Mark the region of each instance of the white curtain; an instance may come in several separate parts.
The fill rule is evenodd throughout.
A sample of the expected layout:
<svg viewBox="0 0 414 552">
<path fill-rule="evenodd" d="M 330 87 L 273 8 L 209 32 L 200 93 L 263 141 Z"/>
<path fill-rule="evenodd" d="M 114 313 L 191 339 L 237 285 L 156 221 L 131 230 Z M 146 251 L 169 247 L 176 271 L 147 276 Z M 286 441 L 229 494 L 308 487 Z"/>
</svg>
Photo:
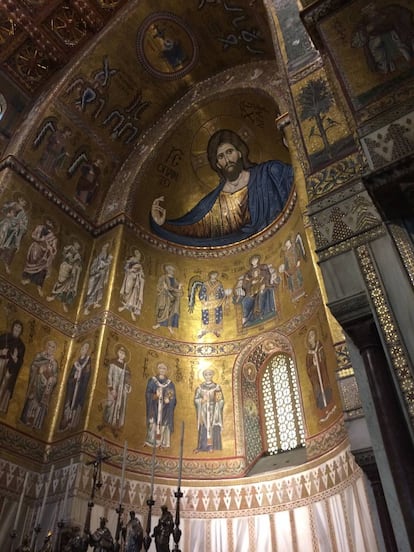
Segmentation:
<svg viewBox="0 0 414 552">
<path fill-rule="evenodd" d="M 295 531 L 295 537 L 297 545 L 296 552 L 308 552 L 311 548 L 313 540 L 313 536 L 311 522 L 311 516 L 310 509 L 307 505 L 307 507 L 300 507 L 293 510 L 294 523 Z M 318 548 L 315 549 L 319 552 Z"/>
<path fill-rule="evenodd" d="M 289 511 L 287 510 L 285 511 L 277 512 L 275 516 L 276 537 L 277 551 L 280 552 L 295 552 L 292 540 L 292 535 L 290 519 Z M 270 548 L 265 552 L 273 552 Z"/>
</svg>

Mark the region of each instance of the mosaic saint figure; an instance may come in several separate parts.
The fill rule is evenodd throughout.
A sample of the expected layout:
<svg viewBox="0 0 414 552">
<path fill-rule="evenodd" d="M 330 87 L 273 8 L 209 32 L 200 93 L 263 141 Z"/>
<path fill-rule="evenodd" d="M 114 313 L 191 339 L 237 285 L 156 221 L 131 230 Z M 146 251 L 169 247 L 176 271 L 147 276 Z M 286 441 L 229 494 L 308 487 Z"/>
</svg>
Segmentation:
<svg viewBox="0 0 414 552">
<path fill-rule="evenodd" d="M 202 281 L 194 279 L 190 282 L 189 291 L 189 313 L 193 312 L 196 296 L 198 291 L 198 298 L 202 304 L 201 317 L 201 328 L 197 337 L 200 338 L 209 333 L 212 333 L 220 338 L 223 326 L 223 316 L 224 306 L 227 296 L 226 291 L 222 283 L 218 278 L 218 271 L 211 271 L 208 276 L 208 280 Z"/>
<path fill-rule="evenodd" d="M 368 67 L 371 71 L 385 74 L 399 70 L 404 66 L 409 67 L 410 61 L 414 59 L 414 22 L 413 11 L 403 6 L 396 4 L 392 4 L 385 6 L 378 6 L 373 2 L 368 2 L 361 10 L 361 18 L 352 35 L 351 45 L 355 48 L 363 48 Z"/>
<path fill-rule="evenodd" d="M 148 380 L 146 390 L 146 411 L 147 433 L 145 444 L 149 446 L 154 446 L 166 448 L 170 446 L 171 435 L 174 430 L 174 411 L 177 403 L 175 385 L 167 376 L 168 368 L 164 363 L 157 364 L 157 374 L 153 376 Z"/>
<path fill-rule="evenodd" d="M 135 249 L 133 255 L 126 260 L 124 267 L 124 277 L 121 288 L 120 293 L 122 304 L 118 309 L 121 313 L 124 309 L 130 312 L 132 320 L 136 321 L 136 317 L 140 315 L 143 302 L 143 296 L 145 280 L 145 276 L 141 262 L 141 254 L 138 249 Z"/>
<path fill-rule="evenodd" d="M 292 301 L 295 302 L 305 295 L 304 282 L 301 267 L 301 260 L 306 258 L 306 253 L 301 235 L 297 234 L 295 241 L 290 236 L 286 241 L 282 248 L 283 258 L 283 264 L 280 265 L 279 272 L 284 278 L 290 293 Z"/>
<path fill-rule="evenodd" d="M 10 274 L 10 266 L 16 253 L 20 248 L 22 238 L 27 231 L 28 223 L 28 218 L 26 210 L 27 204 L 25 197 L 20 196 L 15 200 L 6 202 L 1 209 L 0 228 L 0 259 L 4 264 L 7 273 Z"/>
<path fill-rule="evenodd" d="M 86 206 L 91 204 L 97 193 L 99 188 L 102 171 L 103 161 L 100 157 L 93 161 L 83 163 L 80 169 L 81 174 L 76 185 L 76 197 L 82 204 Z"/>
<path fill-rule="evenodd" d="M 84 303 L 84 313 L 85 315 L 89 314 L 91 308 L 100 308 L 103 297 L 104 290 L 109 278 L 109 273 L 113 258 L 109 251 L 109 243 L 105 243 L 102 247 L 100 251 L 93 260 L 89 272 L 87 291 Z"/>
<path fill-rule="evenodd" d="M 250 259 L 250 267 L 248 271 L 239 278 L 235 287 L 234 296 L 234 300 L 235 304 L 240 304 L 242 308 L 242 326 L 246 327 L 263 322 L 277 315 L 275 293 L 280 280 L 274 268 L 270 264 L 260 263 L 260 255 L 253 255 Z"/>
<path fill-rule="evenodd" d="M 124 552 L 140 552 L 142 548 L 143 540 L 143 529 L 140 520 L 136 516 L 135 511 L 130 511 L 130 518 L 127 523 L 123 530 L 124 548 Z"/>
<path fill-rule="evenodd" d="M 10 331 L 0 335 L 0 412 L 6 413 L 8 409 L 10 399 L 12 398 L 18 375 L 24 360 L 25 350 L 25 346 L 21 338 L 23 330 L 23 325 L 21 321 L 15 320 L 12 324 Z"/>
<path fill-rule="evenodd" d="M 66 392 L 64 402 L 64 408 L 59 428 L 62 431 L 68 429 L 74 429 L 78 426 L 87 395 L 88 386 L 92 369 L 92 365 L 90 353 L 90 343 L 86 342 L 82 344 L 79 352 L 79 356 L 72 366 L 69 373 L 66 385 Z"/>
<path fill-rule="evenodd" d="M 221 386 L 213 381 L 214 374 L 214 370 L 207 368 L 202 373 L 204 380 L 195 390 L 194 402 L 196 411 L 197 418 L 198 440 L 195 452 L 210 452 L 214 450 L 222 450 L 223 408 L 224 410 L 224 398 Z"/>
<path fill-rule="evenodd" d="M 249 150 L 247 144 L 234 131 L 223 129 L 216 132 L 211 136 L 207 146 L 207 154 L 210 166 L 220 176 L 220 181 L 216 188 L 198 202 L 188 213 L 177 219 L 166 219 L 166 209 L 160 204 L 165 200 L 162 195 L 153 201 L 151 212 L 151 223 L 153 231 L 160 236 L 171 241 L 188 245 L 211 246 L 233 243 L 249 237 L 259 232 L 271 223 L 283 209 L 289 197 L 293 181 L 293 171 L 291 166 L 278 161 L 269 161 L 255 165 L 249 159 Z"/>
<path fill-rule="evenodd" d="M 50 273 L 52 264 L 57 252 L 58 239 L 55 233 L 54 223 L 49 218 L 45 218 L 44 223 L 37 225 L 32 234 L 32 242 L 28 249 L 26 257 L 26 262 L 24 267 L 21 281 L 24 286 L 31 283 L 36 285 L 40 296 L 43 295 L 42 287 L 46 278 Z"/>
<path fill-rule="evenodd" d="M 19 420 L 26 425 L 36 429 L 42 429 L 44 421 L 48 412 L 52 395 L 57 383 L 59 367 L 55 356 L 57 348 L 57 343 L 53 340 L 48 340 L 44 351 L 37 353 L 31 365 L 29 380 L 24 406 Z"/>
<path fill-rule="evenodd" d="M 170 552 L 170 548 L 169 545 L 170 541 L 170 537 L 173 531 L 174 525 L 173 515 L 169 511 L 166 505 L 161 505 L 161 515 L 159 519 L 158 524 L 154 527 L 154 531 L 153 535 L 155 539 L 156 551 L 159 552 Z"/>
<path fill-rule="evenodd" d="M 103 415 L 103 420 L 104 424 L 101 428 L 106 425 L 110 426 L 115 436 L 116 436 L 119 430 L 123 428 L 125 420 L 128 396 L 131 391 L 131 374 L 130 369 L 127 363 L 127 359 L 128 351 L 123 345 L 119 345 L 116 351 L 116 358 L 110 360 L 107 377 L 107 397 L 104 408 Z"/>
<path fill-rule="evenodd" d="M 320 340 L 318 338 L 316 330 L 312 328 L 309 331 L 307 337 L 307 344 L 306 367 L 309 378 L 311 382 L 314 395 L 317 407 L 322 411 L 326 410 L 332 399 L 332 388 L 329 377 L 325 354 L 324 347 Z"/>
<path fill-rule="evenodd" d="M 45 173 L 50 174 L 57 171 L 62 168 L 65 161 L 68 156 L 67 148 L 68 142 L 72 134 L 70 127 L 65 127 L 61 130 L 58 128 L 54 129 L 48 136 L 45 148 L 39 161 L 39 165 Z"/>
<path fill-rule="evenodd" d="M 62 302 L 65 312 L 67 312 L 69 307 L 73 302 L 77 294 L 80 276 L 82 269 L 82 258 L 80 252 L 80 246 L 79 242 L 75 241 L 63 248 L 62 259 L 59 269 L 57 279 L 52 289 L 50 294 L 47 298 L 47 301 L 53 301 L 56 297 Z"/>
<path fill-rule="evenodd" d="M 172 334 L 177 326 L 178 328 L 180 313 L 180 300 L 183 293 L 182 284 L 175 278 L 175 267 L 171 265 L 164 265 L 164 273 L 159 279 L 157 285 L 156 314 L 156 324 L 152 327 L 155 329 L 159 328 L 160 326 L 167 327 Z"/>
</svg>

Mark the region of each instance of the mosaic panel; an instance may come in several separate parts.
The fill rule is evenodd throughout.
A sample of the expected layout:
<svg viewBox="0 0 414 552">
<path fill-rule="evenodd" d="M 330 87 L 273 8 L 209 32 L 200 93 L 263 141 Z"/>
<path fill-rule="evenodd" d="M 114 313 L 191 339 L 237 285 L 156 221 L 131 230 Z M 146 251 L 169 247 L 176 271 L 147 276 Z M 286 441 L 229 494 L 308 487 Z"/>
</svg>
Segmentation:
<svg viewBox="0 0 414 552">
<path fill-rule="evenodd" d="M 339 203 L 315 215 L 311 216 L 316 244 L 317 248 L 324 248 L 333 244 L 347 240 L 357 234 L 368 231 L 371 228 L 381 224 L 381 219 L 367 192 L 362 192 L 350 198 L 343 200 Z"/>
<path fill-rule="evenodd" d="M 374 170 L 396 161 L 408 155 L 414 151 L 414 110 L 389 124 L 380 128 L 361 138 L 361 143 L 369 164 L 370 168 Z"/>
<path fill-rule="evenodd" d="M 327 193 L 342 186 L 347 183 L 349 183 L 357 177 L 361 175 L 362 171 L 363 163 L 359 154 L 354 154 L 344 159 L 334 163 L 321 171 L 310 176 L 307 180 L 307 184 L 306 184 L 309 201 L 314 200 Z"/>
</svg>

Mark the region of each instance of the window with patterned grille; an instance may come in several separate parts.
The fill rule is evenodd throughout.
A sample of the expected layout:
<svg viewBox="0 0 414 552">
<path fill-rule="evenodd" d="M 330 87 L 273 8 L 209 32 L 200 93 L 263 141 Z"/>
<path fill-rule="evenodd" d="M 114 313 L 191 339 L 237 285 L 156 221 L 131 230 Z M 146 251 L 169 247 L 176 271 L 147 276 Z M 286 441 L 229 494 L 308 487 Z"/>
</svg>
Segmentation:
<svg viewBox="0 0 414 552">
<path fill-rule="evenodd" d="M 294 364 L 292 358 L 284 354 L 278 354 L 272 358 L 264 371 L 261 379 L 262 397 L 267 448 L 270 455 L 304 446 L 305 442 L 299 388 Z"/>
</svg>

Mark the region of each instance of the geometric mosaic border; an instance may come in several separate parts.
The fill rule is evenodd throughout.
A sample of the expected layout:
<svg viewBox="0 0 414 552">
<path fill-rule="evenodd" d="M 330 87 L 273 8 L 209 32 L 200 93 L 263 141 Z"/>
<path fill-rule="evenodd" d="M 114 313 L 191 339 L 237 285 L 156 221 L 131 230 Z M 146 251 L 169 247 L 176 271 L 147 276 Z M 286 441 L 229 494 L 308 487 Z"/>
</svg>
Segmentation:
<svg viewBox="0 0 414 552">
<path fill-rule="evenodd" d="M 407 361 L 407 357 L 399 336 L 393 314 L 386 299 L 386 295 L 380 281 L 370 250 L 367 245 L 363 245 L 356 248 L 356 253 L 360 268 L 370 295 L 387 347 L 388 353 L 406 405 L 411 420 L 414 426 L 414 379 Z"/>
</svg>

